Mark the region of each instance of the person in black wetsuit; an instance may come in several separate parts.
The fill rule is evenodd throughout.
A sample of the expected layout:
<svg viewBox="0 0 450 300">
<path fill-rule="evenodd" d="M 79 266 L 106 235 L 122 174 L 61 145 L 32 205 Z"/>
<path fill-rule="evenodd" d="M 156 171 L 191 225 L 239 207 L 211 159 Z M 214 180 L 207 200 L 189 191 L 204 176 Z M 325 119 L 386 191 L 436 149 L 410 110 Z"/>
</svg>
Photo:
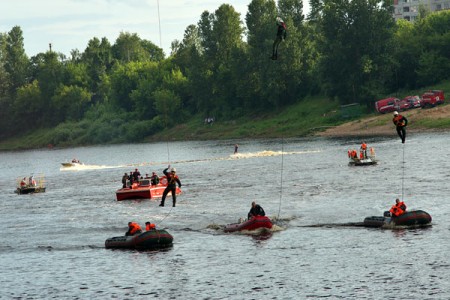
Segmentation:
<svg viewBox="0 0 450 300">
<path fill-rule="evenodd" d="M 167 186 L 164 191 L 163 194 L 161 202 L 159 206 L 164 206 L 165 199 L 168 193 L 171 192 L 172 194 L 173 203 L 173 207 L 177 206 L 176 205 L 176 185 L 178 184 L 179 187 L 181 187 L 181 183 L 179 178 L 176 174 L 176 170 L 175 168 L 171 168 L 171 172 L 166 171 L 170 168 L 170 164 L 169 167 L 163 170 L 163 172 L 167 178 Z"/>
<path fill-rule="evenodd" d="M 254 201 L 253 201 L 251 205 L 251 208 L 248 214 L 248 219 L 251 219 L 252 217 L 259 216 L 265 216 L 265 212 L 263 208 Z"/>
</svg>

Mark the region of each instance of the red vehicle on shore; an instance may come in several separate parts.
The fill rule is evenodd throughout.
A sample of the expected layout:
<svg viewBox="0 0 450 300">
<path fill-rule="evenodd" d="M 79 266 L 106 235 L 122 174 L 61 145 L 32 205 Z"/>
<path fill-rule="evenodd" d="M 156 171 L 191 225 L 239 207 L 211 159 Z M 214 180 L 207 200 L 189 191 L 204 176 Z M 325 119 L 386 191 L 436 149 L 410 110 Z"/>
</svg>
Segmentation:
<svg viewBox="0 0 450 300">
<path fill-rule="evenodd" d="M 444 103 L 445 99 L 444 92 L 441 90 L 431 90 L 426 92 L 422 95 L 421 106 L 422 108 L 433 107 L 439 104 L 440 104 Z"/>
<path fill-rule="evenodd" d="M 400 101 L 399 99 L 394 97 L 389 97 L 391 98 L 382 99 L 376 102 L 375 105 L 376 110 L 381 113 L 386 113 L 400 110 Z"/>
<path fill-rule="evenodd" d="M 416 95 L 414 96 L 407 96 L 402 99 L 401 102 L 404 103 L 405 107 L 407 104 L 408 108 L 406 109 L 409 109 L 421 107 L 421 104 L 420 97 Z"/>
</svg>

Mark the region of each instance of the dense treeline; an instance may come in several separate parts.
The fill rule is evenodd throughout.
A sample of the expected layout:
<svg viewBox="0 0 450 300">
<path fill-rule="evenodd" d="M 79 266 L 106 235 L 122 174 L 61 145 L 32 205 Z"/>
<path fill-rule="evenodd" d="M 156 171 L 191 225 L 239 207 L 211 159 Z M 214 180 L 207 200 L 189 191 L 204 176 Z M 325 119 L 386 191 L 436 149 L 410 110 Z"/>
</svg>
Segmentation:
<svg viewBox="0 0 450 300">
<path fill-rule="evenodd" d="M 172 53 L 166 58 L 163 50 L 150 41 L 141 39 L 137 34 L 121 32 L 113 45 L 105 38 L 92 38 L 83 52 L 73 50 L 69 57 L 51 50 L 28 58 L 24 50 L 23 34 L 19 25 L 0 35 L 0 138 L 5 138 L 42 128 L 56 128 L 55 133 L 48 142 L 55 144 L 74 143 L 79 144 L 136 141 L 194 117 L 213 117 L 220 120 L 237 118 L 250 114 L 274 111 L 301 100 L 307 95 L 323 94 L 344 104 L 357 102 L 371 108 L 376 99 L 399 89 L 412 89 L 438 82 L 450 77 L 450 11 L 429 14 L 422 8 L 419 20 L 414 23 L 393 20 L 391 3 L 377 0 L 310 0 L 311 13 L 304 17 L 302 0 L 253 0 L 249 3 L 244 25 L 232 6 L 223 3 L 214 13 L 204 11 L 197 24 L 186 27 L 183 41 L 172 41 Z M 276 62 L 269 59 L 276 29 L 275 16 L 282 16 L 288 28 L 287 39 L 280 45 L 279 58 Z"/>
</svg>

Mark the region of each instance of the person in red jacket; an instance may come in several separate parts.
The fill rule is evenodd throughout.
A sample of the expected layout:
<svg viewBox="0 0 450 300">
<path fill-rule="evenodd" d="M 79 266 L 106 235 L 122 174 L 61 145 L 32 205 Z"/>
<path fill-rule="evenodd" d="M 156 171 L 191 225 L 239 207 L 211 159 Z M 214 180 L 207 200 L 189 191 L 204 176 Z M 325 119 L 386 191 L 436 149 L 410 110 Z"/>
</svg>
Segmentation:
<svg viewBox="0 0 450 300">
<path fill-rule="evenodd" d="M 129 222 L 128 225 L 128 230 L 125 235 L 128 236 L 132 236 L 136 234 L 142 233 L 142 230 L 139 224 L 135 222 Z"/>
<path fill-rule="evenodd" d="M 364 159 L 368 158 L 367 157 L 367 145 L 364 140 L 361 145 L 360 150 L 363 154 Z"/>
<path fill-rule="evenodd" d="M 394 115 L 393 122 L 396 126 L 396 130 L 403 143 L 405 143 L 406 136 L 406 132 L 405 127 L 407 126 L 408 122 L 408 121 L 405 117 L 401 115 L 396 111 L 394 111 Z"/>
<path fill-rule="evenodd" d="M 401 215 L 406 212 L 406 207 L 405 203 L 397 198 L 396 201 L 396 202 L 391 208 L 389 212 L 391 213 L 391 216 L 396 217 L 400 216 Z"/>
</svg>

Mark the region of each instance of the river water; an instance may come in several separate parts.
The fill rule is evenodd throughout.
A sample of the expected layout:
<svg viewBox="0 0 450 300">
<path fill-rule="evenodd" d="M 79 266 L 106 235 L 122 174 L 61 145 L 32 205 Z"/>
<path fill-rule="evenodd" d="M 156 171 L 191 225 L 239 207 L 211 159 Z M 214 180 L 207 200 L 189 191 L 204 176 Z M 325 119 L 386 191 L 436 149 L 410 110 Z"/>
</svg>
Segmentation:
<svg viewBox="0 0 450 300">
<path fill-rule="evenodd" d="M 450 210 L 448 191 L 450 176 L 449 144 L 450 134 L 411 135 L 404 146 L 396 136 L 366 139 L 368 146 L 374 148 L 379 162 L 376 166 L 348 167 L 347 149 L 358 148 L 362 140 L 315 138 L 301 139 L 239 140 L 239 154 L 233 155 L 235 141 L 180 142 L 102 146 L 0 153 L 0 226 L 2 233 L 0 248 L 0 299 L 319 299 L 450 299 L 450 263 L 448 257 L 450 220 L 447 214 Z M 138 167 L 142 174 L 157 171 L 160 175 L 169 162 L 175 167 L 183 185 L 176 207 L 172 209 L 170 197 L 163 209 L 156 200 L 115 201 L 115 192 L 121 185 L 121 175 Z M 174 237 L 174 247 L 164 251 L 111 250 L 103 248 L 106 238 L 125 234 L 128 221 L 136 221 L 142 225 L 148 220 L 169 231 Z M 432 227 L 417 229 L 384 230 L 349 226 L 354 222 L 361 222 L 367 216 L 380 215 L 392 205 L 397 197 L 403 198 L 409 209 L 423 209 L 433 216 Z M 223 233 L 223 226 L 246 216 L 252 200 L 260 204 L 277 225 L 273 233 L 262 236 Z M 45 193 L 29 195 L 13 194 L 17 177 L 44 174 L 47 188 Z M 82 167 L 63 171 L 59 166 L 75 157 L 86 164 Z"/>
</svg>

